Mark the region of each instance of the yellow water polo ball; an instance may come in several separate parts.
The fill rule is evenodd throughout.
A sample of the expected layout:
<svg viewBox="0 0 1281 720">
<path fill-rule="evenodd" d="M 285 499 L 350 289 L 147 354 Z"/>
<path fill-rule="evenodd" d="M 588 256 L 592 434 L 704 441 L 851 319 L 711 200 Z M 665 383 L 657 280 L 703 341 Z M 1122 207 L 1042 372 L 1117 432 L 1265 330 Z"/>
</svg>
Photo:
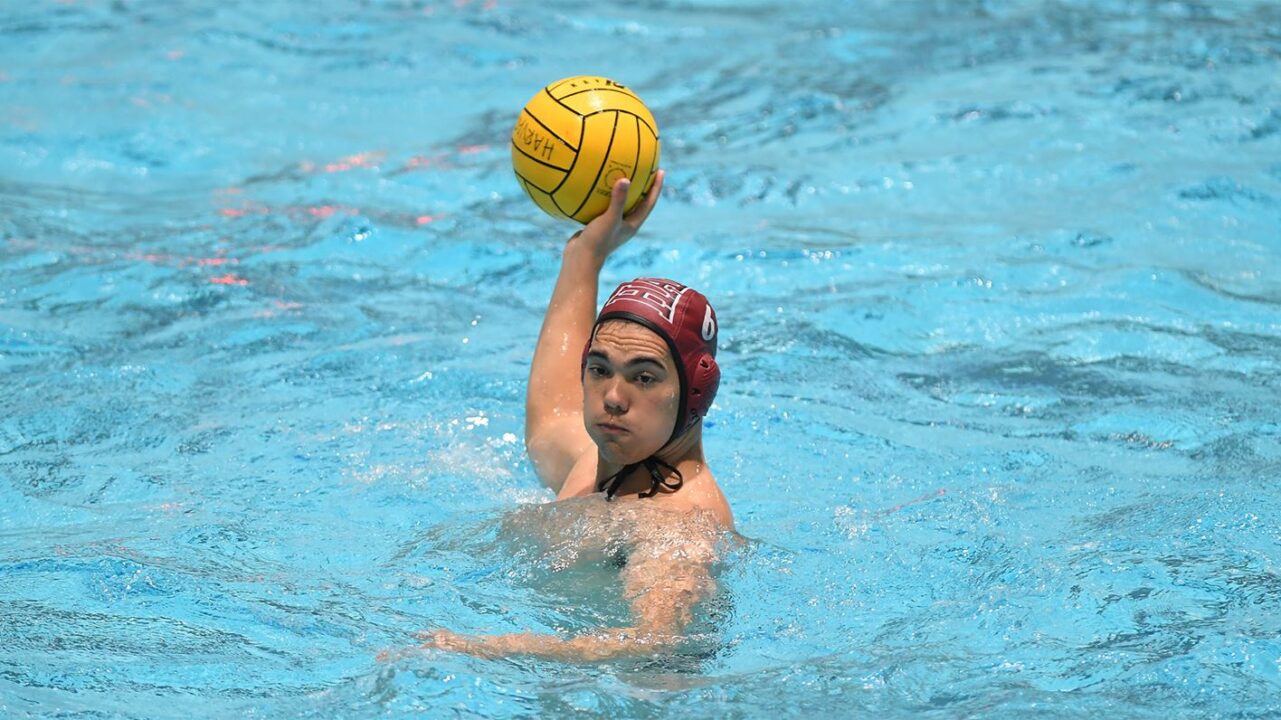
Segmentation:
<svg viewBox="0 0 1281 720">
<path fill-rule="evenodd" d="M 629 211 L 651 186 L 659 164 L 659 134 L 653 115 L 636 94 L 622 84 L 603 77 L 577 76 L 551 83 L 537 93 L 524 107 L 512 133 L 512 166 L 520 184 L 537 205 L 552 216 L 586 223 L 607 210 L 612 186 L 621 176 L 632 179 L 625 207 Z"/>
</svg>

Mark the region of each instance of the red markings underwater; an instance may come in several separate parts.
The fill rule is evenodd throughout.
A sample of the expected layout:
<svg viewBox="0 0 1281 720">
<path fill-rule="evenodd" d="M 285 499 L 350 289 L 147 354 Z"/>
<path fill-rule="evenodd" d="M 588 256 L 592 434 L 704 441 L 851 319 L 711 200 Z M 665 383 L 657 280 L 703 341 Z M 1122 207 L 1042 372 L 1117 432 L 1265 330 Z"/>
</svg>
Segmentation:
<svg viewBox="0 0 1281 720">
<path fill-rule="evenodd" d="M 307 207 L 305 211 L 313 217 L 320 218 L 328 218 L 337 213 L 353 216 L 359 214 L 359 210 L 355 208 L 340 206 L 323 205 Z"/>
<path fill-rule="evenodd" d="M 385 153 L 376 151 L 368 151 L 342 158 L 335 162 L 327 163 L 323 166 L 323 171 L 327 173 L 343 172 L 358 168 L 371 168 L 376 169 L 385 157 Z"/>
<path fill-rule="evenodd" d="M 124 256 L 126 260 L 145 262 L 149 264 L 179 267 L 195 266 L 202 267 L 218 267 L 226 265 L 237 265 L 240 259 L 226 256 L 204 257 L 179 257 L 167 254 L 149 253 L 131 253 Z"/>
<path fill-rule="evenodd" d="M 122 257 L 126 260 L 146 263 L 151 265 L 184 268 L 188 267 L 207 268 L 223 268 L 239 265 L 240 259 L 236 257 L 230 257 L 224 254 L 203 257 L 195 256 L 183 256 L 161 253 L 127 253 Z M 245 286 L 250 284 L 249 280 L 237 274 L 225 272 L 226 273 L 204 279 L 209 284 L 232 286 Z M 280 248 L 264 246 L 257 252 L 271 252 Z M 223 245 L 228 241 L 224 236 L 220 241 Z"/>
<path fill-rule="evenodd" d="M 450 216 L 443 213 L 399 212 L 376 210 L 333 204 L 307 205 L 269 206 L 248 201 L 243 203 L 238 207 L 225 207 L 217 208 L 216 212 L 224 218 L 235 220 L 251 216 L 275 215 L 285 217 L 292 220 L 325 220 L 338 216 L 352 217 L 362 215 L 381 224 L 397 227 L 419 228 Z"/>
<path fill-rule="evenodd" d="M 455 11 L 464 10 L 472 6 L 475 0 L 453 0 L 452 6 Z M 417 11 L 425 16 L 433 16 L 442 8 L 435 5 L 428 4 Z M 499 0 L 485 0 L 480 6 L 482 11 L 493 11 L 499 7 Z"/>
<path fill-rule="evenodd" d="M 258 319 L 272 318 L 283 312 L 291 312 L 303 308 L 304 304 L 296 302 L 275 300 L 273 303 L 273 309 L 267 309 L 261 310 L 255 313 L 254 317 Z"/>
<path fill-rule="evenodd" d="M 304 173 L 339 173 L 357 170 L 367 170 L 380 171 L 388 155 L 383 151 L 365 151 L 326 162 L 301 161 L 298 166 Z M 393 175 L 416 169 L 433 168 L 444 170 L 456 167 L 449 162 L 451 153 L 437 153 L 433 155 L 419 155 L 411 157 L 400 166 L 389 173 Z M 451 154 L 457 156 L 473 155 L 488 151 L 491 147 L 486 144 L 466 144 L 456 146 Z"/>
<path fill-rule="evenodd" d="M 896 512 L 910 506 L 926 502 L 935 498 L 944 496 L 946 493 L 946 488 L 940 488 L 935 491 L 897 505 L 881 513 L 886 514 Z"/>
<path fill-rule="evenodd" d="M 226 186 L 213 191 L 214 212 L 226 220 L 236 221 L 259 216 L 275 216 L 301 222 L 325 221 L 338 217 L 364 216 L 382 225 L 418 229 L 450 217 L 445 213 L 415 211 L 401 212 L 354 207 L 335 203 L 271 205 L 245 197 L 245 188 L 240 186 Z M 468 165 L 475 165 L 474 161 L 459 162 L 459 158 L 486 153 L 493 149 L 487 144 L 458 144 L 449 151 L 411 156 L 401 166 L 389 171 L 382 169 L 387 156 L 384 151 L 369 150 L 347 155 L 332 161 L 302 161 L 293 168 L 271 177 L 276 179 L 300 181 L 299 173 L 340 173 L 364 170 L 391 176 L 413 171 L 432 170 L 451 170 Z M 154 255 L 138 255 L 131 258 L 161 264 L 213 267 L 238 264 L 236 258 L 173 258 Z M 248 286 L 251 280 L 233 273 L 207 278 L 207 283 L 228 286 Z M 256 178 L 248 182 L 261 182 L 263 178 Z"/>
<path fill-rule="evenodd" d="M 255 206 L 251 207 L 231 208 L 220 208 L 218 211 L 220 215 L 229 218 L 236 218 L 243 217 L 250 214 L 267 214 L 271 211 L 265 206 Z"/>
<path fill-rule="evenodd" d="M 393 175 L 399 174 L 413 170 L 429 168 L 445 169 L 449 169 L 453 167 L 448 161 L 448 154 L 440 153 L 432 156 L 421 155 L 415 156 L 406 161 L 402 167 L 389 173 Z"/>
<path fill-rule="evenodd" d="M 376 211 L 338 204 L 330 204 L 272 206 L 249 199 L 242 199 L 244 188 L 237 186 L 227 186 L 213 191 L 213 202 L 219 215 L 232 220 L 253 216 L 277 215 L 294 220 L 323 220 L 338 216 L 351 216 L 364 215 L 381 223 L 395 226 L 417 228 L 444 218 L 445 214 L 437 213 Z M 425 165 L 434 162 L 432 158 L 419 158 L 410 161 Z"/>
<path fill-rule="evenodd" d="M 480 143 L 478 144 L 458 144 L 449 151 L 415 155 L 404 161 L 400 166 L 385 172 L 386 176 L 394 176 L 409 172 L 429 169 L 440 170 L 453 170 L 462 167 L 456 160 L 466 156 L 482 154 L 491 151 L 492 145 Z M 298 169 L 305 173 L 339 173 L 360 170 L 368 170 L 382 173 L 387 154 L 382 151 L 365 151 L 327 162 L 303 161 L 298 164 Z"/>
</svg>

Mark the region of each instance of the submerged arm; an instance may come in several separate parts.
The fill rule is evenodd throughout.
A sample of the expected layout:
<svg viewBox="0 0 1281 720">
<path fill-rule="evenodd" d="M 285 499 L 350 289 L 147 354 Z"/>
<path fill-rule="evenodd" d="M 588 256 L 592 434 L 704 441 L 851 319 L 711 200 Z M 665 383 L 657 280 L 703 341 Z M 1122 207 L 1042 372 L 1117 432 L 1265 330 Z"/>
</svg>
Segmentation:
<svg viewBox="0 0 1281 720">
<path fill-rule="evenodd" d="M 568 240 L 563 252 L 561 267 L 536 345 L 527 388 L 525 431 L 526 446 L 537 473 L 547 485 L 558 492 L 577 458 L 592 448 L 591 441 L 582 425 L 581 355 L 590 333 L 596 310 L 599 273 L 607 257 L 636 233 L 652 209 L 661 191 L 663 174 L 660 170 L 647 196 L 628 214 L 622 213 L 631 182 L 624 179 L 614 183 L 609 209 Z"/>
<path fill-rule="evenodd" d="M 635 626 L 603 628 L 568 638 L 547 634 L 525 633 L 485 636 L 465 636 L 442 630 L 424 634 L 425 646 L 487 657 L 526 655 L 566 661 L 596 661 L 628 656 L 651 655 L 672 648 L 684 639 L 683 633 L 691 622 L 695 605 L 712 591 L 716 585 L 710 574 L 710 546 L 699 545 L 692 554 L 688 546 L 628 565 L 623 571 L 624 591 L 630 601 Z"/>
</svg>

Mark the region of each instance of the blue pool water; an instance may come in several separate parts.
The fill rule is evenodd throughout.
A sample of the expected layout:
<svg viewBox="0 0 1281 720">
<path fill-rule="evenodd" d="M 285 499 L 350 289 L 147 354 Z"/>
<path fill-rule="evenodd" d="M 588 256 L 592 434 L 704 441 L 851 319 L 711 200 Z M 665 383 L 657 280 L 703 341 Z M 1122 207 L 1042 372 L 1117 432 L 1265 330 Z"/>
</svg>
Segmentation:
<svg viewBox="0 0 1281 720">
<path fill-rule="evenodd" d="M 0 9 L 0 717 L 15 717 L 673 717 L 1278 717 L 1281 706 L 1281 7 L 1272 2 L 752 2 L 376 1 L 355 3 L 41 0 Z M 603 563 L 561 567 L 569 539 L 538 531 L 559 518 L 525 458 L 520 439 L 526 368 L 568 226 L 541 216 L 510 176 L 507 137 L 521 103 L 548 81 L 581 73 L 615 76 L 645 97 L 660 124 L 668 186 L 645 231 L 606 266 L 603 285 L 642 274 L 670 275 L 706 291 L 721 316 L 723 384 L 706 433 L 708 455 L 747 542 L 725 548 L 716 596 L 679 653 L 583 666 L 426 653 L 383 663 L 374 658 L 424 629 L 578 631 L 627 619 L 613 572 Z"/>
</svg>

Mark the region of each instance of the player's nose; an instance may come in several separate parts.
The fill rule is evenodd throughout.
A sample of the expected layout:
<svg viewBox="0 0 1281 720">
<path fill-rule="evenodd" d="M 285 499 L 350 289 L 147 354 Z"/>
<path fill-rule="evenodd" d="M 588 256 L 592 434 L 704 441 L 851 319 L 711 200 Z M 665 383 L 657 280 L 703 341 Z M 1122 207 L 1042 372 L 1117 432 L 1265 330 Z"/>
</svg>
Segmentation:
<svg viewBox="0 0 1281 720">
<path fill-rule="evenodd" d="M 619 378 L 615 377 L 609 381 L 604 389 L 603 401 L 607 411 L 613 414 L 620 414 L 626 411 L 628 406 L 626 395 L 622 383 Z"/>
</svg>

